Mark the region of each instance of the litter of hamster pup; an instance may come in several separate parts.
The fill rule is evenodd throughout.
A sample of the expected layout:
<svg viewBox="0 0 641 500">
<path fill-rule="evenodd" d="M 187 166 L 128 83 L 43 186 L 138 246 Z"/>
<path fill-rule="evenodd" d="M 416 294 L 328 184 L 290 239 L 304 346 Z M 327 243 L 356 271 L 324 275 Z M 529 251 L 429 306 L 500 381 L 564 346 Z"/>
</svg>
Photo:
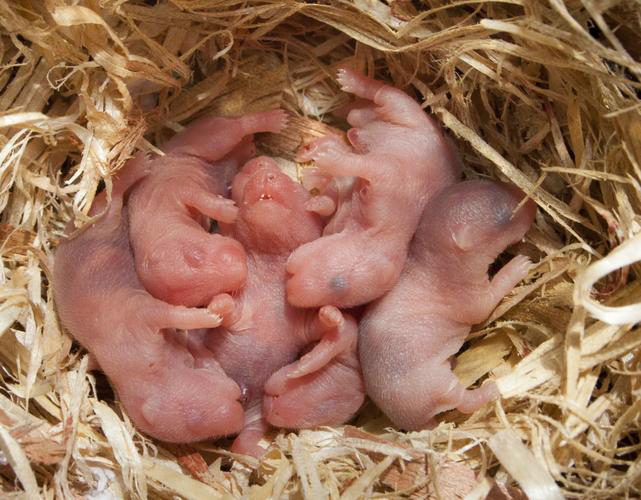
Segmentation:
<svg viewBox="0 0 641 500">
<path fill-rule="evenodd" d="M 639 496 L 638 410 L 639 372 L 639 232 L 641 157 L 638 76 L 641 72 L 636 1 L 415 2 L 374 0 L 349 2 L 232 1 L 80 2 L 69 5 L 50 2 L 0 2 L 0 246 L 3 258 L 0 311 L 3 379 L 0 400 L 0 490 L 4 496 L 176 498 L 397 498 L 617 498 Z M 341 232 L 351 213 L 354 179 L 346 176 L 329 183 L 316 168 L 296 161 L 300 147 L 331 134 L 348 144 L 346 116 L 359 102 L 341 89 L 336 71 L 347 67 L 406 92 L 452 141 L 461 160 L 462 178 L 512 184 L 539 207 L 529 232 L 490 266 L 490 280 L 517 254 L 531 260 L 527 275 L 484 321 L 474 325 L 448 366 L 463 387 L 474 390 L 493 380 L 500 396 L 469 415 L 455 410 L 436 416 L 433 428 L 419 431 L 400 430 L 369 400 L 349 423 L 299 430 L 268 428 L 258 445 L 268 451 L 259 459 L 230 451 L 234 438 L 177 445 L 153 439 L 137 428 L 85 349 L 64 328 L 54 302 L 54 252 L 71 231 L 89 231 L 119 194 L 117 180 L 131 157 L 158 158 L 169 139 L 204 117 L 234 117 L 281 108 L 288 113 L 288 126 L 280 132 L 255 134 L 256 153 L 245 142 L 219 164 L 228 173 L 257 153 L 272 158 L 289 178 L 302 181 L 313 196 L 304 204 L 321 218 L 326 236 Z M 197 294 L 176 307 L 206 309 L 207 321 L 224 322 L 240 298 L 238 291 L 216 290 L 217 300 Z M 233 238 L 223 227 L 237 212 L 225 201 L 223 215 L 209 235 Z M 191 210 L 195 238 L 208 235 L 205 215 Z M 270 391 L 277 397 L 290 378 L 282 371 Z M 184 336 L 170 336 L 179 358 L 187 351 Z M 250 267 L 229 269 L 236 282 L 248 278 Z M 363 305 L 343 313 L 359 319 Z M 244 259 L 232 242 L 230 258 Z M 213 187 L 225 198 L 230 186 Z M 243 389 L 224 387 L 232 398 Z M 115 239 L 115 257 L 125 243 Z"/>
<path fill-rule="evenodd" d="M 473 247 L 489 243 L 472 230 L 478 219 L 479 233 L 501 242 L 503 233 L 510 234 L 511 208 L 503 200 L 503 189 L 467 189 L 470 198 L 452 195 L 460 209 L 448 217 L 438 205 L 423 212 L 430 199 L 459 176 L 459 163 L 443 135 L 413 99 L 401 91 L 344 68 L 339 74 L 340 82 L 365 101 L 348 114 L 350 145 L 335 143 L 336 136 L 322 137 L 303 149 L 317 158 L 318 176 L 326 176 L 326 186 L 335 180 L 324 168 L 331 156 L 333 170 L 354 164 L 351 210 L 340 239 L 321 252 L 306 249 L 310 243 L 321 240 L 322 219 L 310 205 L 313 197 L 299 184 L 284 174 L 270 157 L 253 157 L 252 133 L 262 131 L 281 132 L 287 121 L 280 110 L 249 114 L 232 119 L 207 118 L 188 127 L 163 146 L 165 156 L 135 157 L 119 171 L 106 214 L 61 243 L 55 257 L 53 290 L 61 320 L 113 383 L 120 401 L 137 427 L 151 436 L 168 442 L 187 443 L 238 434 L 230 449 L 260 458 L 266 450 L 258 445 L 269 425 L 299 429 L 342 424 L 354 416 L 363 403 L 364 390 L 357 350 L 358 320 L 339 311 L 347 296 L 361 304 L 394 288 L 406 259 L 408 244 L 420 220 L 432 219 L 431 209 L 443 214 L 454 242 L 464 251 L 479 252 Z M 292 258 L 298 262 L 293 272 L 317 273 L 319 255 L 330 255 L 342 270 L 329 266 L 323 273 L 339 273 L 351 289 L 318 309 L 297 307 L 298 296 L 292 297 Z M 429 323 L 413 324 L 425 356 L 414 363 L 433 368 L 428 359 L 443 341 Z M 374 342 L 383 345 L 397 344 L 398 353 L 391 351 L 369 358 L 369 365 L 391 366 L 408 346 L 384 336 Z M 449 378 L 408 378 L 417 395 L 432 385 L 431 391 L 449 392 Z M 516 275 L 492 281 L 498 290 L 485 315 L 528 271 L 524 268 Z M 395 262 L 396 269 L 380 290 L 373 285 L 382 273 L 380 258 Z M 389 392 L 400 377 L 388 372 L 378 380 L 378 392 Z M 445 296 L 451 286 L 442 278 L 433 275 L 432 294 Z M 530 218 L 516 217 L 519 240 L 530 225 L 534 212 L 529 210 Z M 500 226 L 485 223 L 495 203 L 500 209 Z M 204 229 L 217 220 L 221 234 L 211 235 Z M 433 267 L 446 263 L 424 250 Z M 390 223 L 400 216 L 407 218 L 401 228 Z M 484 259 L 475 266 L 487 268 L 493 259 Z M 333 157 L 327 151 L 339 147 L 341 156 Z M 410 305 L 396 301 L 397 311 Z M 480 293 L 468 306 L 484 299 Z M 492 399 L 488 395 L 472 409 Z M 237 268 L 246 271 L 239 281 Z M 425 428 L 415 421 L 410 428 Z M 368 233 L 364 242 L 357 232 Z M 386 251 L 391 239 L 394 252 Z M 508 265 L 499 276 L 509 275 Z M 224 196 L 231 185 L 231 199 Z M 228 255 L 233 243 L 236 255 Z"/>
</svg>

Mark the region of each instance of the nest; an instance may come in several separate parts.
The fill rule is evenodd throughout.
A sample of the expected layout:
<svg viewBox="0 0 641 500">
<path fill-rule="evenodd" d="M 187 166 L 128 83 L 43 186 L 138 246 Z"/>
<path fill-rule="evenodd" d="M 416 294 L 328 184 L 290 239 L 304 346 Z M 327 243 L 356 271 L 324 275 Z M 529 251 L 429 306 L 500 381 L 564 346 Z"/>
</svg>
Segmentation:
<svg viewBox="0 0 641 500">
<path fill-rule="evenodd" d="M 0 293 L 0 353 L 2 368 L 0 403 L 0 489 L 3 497 L 176 498 L 246 497 L 251 498 L 486 498 L 608 498 L 639 497 L 641 488 L 641 400 L 640 310 L 641 208 L 641 5 L 638 0 L 381 1 L 191 0 L 0 1 L 0 187 L 2 274 Z M 504 397 L 470 416 L 447 412 L 435 429 L 410 433 L 397 432 L 372 404 L 367 404 L 354 422 L 338 428 L 272 432 L 269 452 L 260 462 L 229 453 L 222 442 L 177 447 L 155 442 L 136 432 L 101 375 L 88 373 L 87 355 L 59 324 L 49 287 L 53 253 L 68 221 L 85 222 L 95 195 L 136 150 L 149 151 L 197 117 L 208 114 L 229 115 L 281 106 L 293 115 L 284 137 L 258 137 L 260 149 L 292 165 L 293 153 L 305 139 L 322 134 L 325 125 L 342 126 L 332 112 L 348 102 L 335 83 L 335 69 L 348 64 L 408 91 L 448 130 L 462 154 L 466 178 L 495 178 L 514 182 L 539 205 L 535 226 L 513 252 L 525 253 L 538 262 L 528 277 L 471 336 L 457 357 L 456 373 L 467 387 L 492 376 Z"/>
</svg>

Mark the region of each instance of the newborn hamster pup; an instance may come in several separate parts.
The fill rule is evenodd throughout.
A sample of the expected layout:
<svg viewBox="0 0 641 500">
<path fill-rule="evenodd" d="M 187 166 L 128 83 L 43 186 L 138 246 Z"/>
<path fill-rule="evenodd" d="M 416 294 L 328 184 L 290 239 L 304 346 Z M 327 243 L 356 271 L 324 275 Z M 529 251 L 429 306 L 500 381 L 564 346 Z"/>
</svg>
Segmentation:
<svg viewBox="0 0 641 500">
<path fill-rule="evenodd" d="M 235 220 L 237 209 L 232 200 L 226 198 L 232 180 L 238 168 L 255 155 L 251 134 L 258 132 L 279 132 L 286 123 L 286 114 L 280 110 L 248 114 L 235 118 L 210 117 L 200 120 L 172 138 L 162 149 L 166 155 L 147 160 L 150 173 L 133 190 L 128 201 L 130 236 L 138 275 L 145 288 L 155 297 L 170 303 L 191 306 L 205 305 L 217 294 L 236 290 L 242 286 L 247 275 L 246 256 L 244 250 L 238 242 L 222 235 L 209 233 L 209 219 L 229 223 Z"/>
<path fill-rule="evenodd" d="M 459 183 L 447 188 L 429 203 L 411 245 L 407 261 L 398 283 L 391 291 L 368 307 L 359 327 L 359 350 L 367 394 L 398 427 L 405 430 L 421 429 L 431 425 L 436 414 L 454 408 L 469 414 L 497 395 L 493 382 L 473 391 L 466 391 L 451 370 L 451 358 L 460 348 L 473 325 L 485 320 L 500 301 L 528 272 L 530 261 L 524 256 L 513 257 L 490 281 L 487 268 L 506 247 L 522 238 L 532 223 L 537 208 L 530 200 L 513 213 L 525 195 L 512 185 L 480 180 Z"/>
<path fill-rule="evenodd" d="M 259 456 L 265 451 L 257 445 L 267 428 L 267 423 L 285 427 L 303 427 L 337 424 L 345 421 L 357 411 L 365 396 L 356 353 L 357 324 L 351 317 L 342 315 L 336 308 L 329 306 L 318 311 L 308 311 L 290 306 L 285 297 L 285 267 L 288 256 L 297 247 L 320 236 L 321 224 L 317 215 L 304 209 L 310 196 L 302 186 L 285 175 L 271 159 L 259 156 L 246 164 L 233 181 L 232 195 L 240 210 L 235 224 L 221 224 L 221 231 L 236 238 L 247 250 L 248 272 L 247 283 L 233 303 L 233 311 L 223 327 L 210 331 L 203 344 L 219 362 L 227 374 L 241 386 L 245 411 L 244 428 L 231 447 L 234 451 Z M 298 356 L 310 347 L 310 351 L 297 362 Z"/>
<path fill-rule="evenodd" d="M 458 178 L 460 170 L 459 162 L 447 140 L 434 122 L 411 97 L 397 89 L 366 77 L 351 70 L 340 70 L 338 79 L 343 89 L 371 103 L 348 112 L 347 120 L 353 128 L 346 133 L 352 148 L 336 136 L 323 137 L 310 144 L 298 157 L 302 161 L 313 160 L 319 172 L 331 176 L 355 177 L 351 204 L 347 204 L 350 214 L 340 213 L 340 223 L 329 223 L 328 228 L 338 231 L 306 244 L 294 251 L 288 262 L 287 270 L 291 275 L 287 283 L 288 300 L 295 306 L 312 307 L 330 304 L 340 307 L 349 307 L 366 303 L 380 296 L 394 285 L 404 264 L 408 244 L 415 231 L 424 206 L 432 195 Z"/>
<path fill-rule="evenodd" d="M 147 172 L 131 163 L 122 170 L 114 182 L 112 202 L 103 216 L 60 244 L 55 254 L 53 288 L 56 305 L 62 323 L 91 354 L 108 377 L 128 414 L 138 429 L 162 440 L 174 442 L 187 442 L 239 432 L 242 422 L 243 410 L 239 402 L 240 390 L 237 384 L 226 376 L 215 362 L 202 363 L 186 350 L 166 339 L 177 329 L 211 328 L 221 324 L 220 312 L 213 307 L 206 309 L 193 309 L 168 304 L 152 297 L 144 288 L 137 276 L 128 237 L 126 212 L 123 208 L 123 199 L 129 186 Z M 104 192 L 94 203 L 94 213 L 106 205 Z"/>
</svg>

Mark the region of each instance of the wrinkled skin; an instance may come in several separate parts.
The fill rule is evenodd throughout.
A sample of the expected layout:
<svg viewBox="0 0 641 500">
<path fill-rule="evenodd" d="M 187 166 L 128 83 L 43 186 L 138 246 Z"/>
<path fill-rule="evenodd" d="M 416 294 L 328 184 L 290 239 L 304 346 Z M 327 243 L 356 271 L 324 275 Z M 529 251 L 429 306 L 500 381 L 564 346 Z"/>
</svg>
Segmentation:
<svg viewBox="0 0 641 500">
<path fill-rule="evenodd" d="M 309 195 L 303 187 L 286 176 L 270 158 L 258 157 L 246 164 L 234 180 L 232 194 L 239 208 L 238 217 L 234 225 L 221 224 L 221 231 L 237 239 L 247 250 L 249 271 L 246 285 L 235 299 L 231 298 L 223 327 L 208 332 L 202 336 L 202 347 L 214 356 L 228 375 L 241 387 L 245 415 L 243 429 L 232 445 L 232 451 L 259 456 L 265 451 L 258 444 L 269 424 L 280 427 L 299 428 L 342 423 L 355 414 L 364 400 L 364 389 L 356 352 L 357 325 L 353 318 L 343 315 L 335 307 L 325 307 L 318 311 L 307 311 L 290 306 L 285 299 L 285 264 L 290 252 L 298 246 L 321 236 L 321 224 L 317 215 L 305 210 Z"/>
<path fill-rule="evenodd" d="M 467 181 L 448 187 L 429 203 L 411 246 L 406 264 L 397 285 L 383 297 L 369 306 L 359 326 L 359 352 L 368 395 L 399 428 L 407 430 L 421 429 L 433 425 L 433 417 L 441 412 L 455 408 L 469 414 L 498 395 L 495 384 L 487 383 L 475 390 L 465 390 L 451 370 L 451 357 L 460 349 L 472 325 L 485 320 L 500 301 L 528 272 L 530 261 L 524 256 L 513 257 L 490 281 L 487 268 L 507 246 L 520 240 L 531 225 L 537 207 L 529 200 L 515 213 L 513 212 L 525 195 L 513 186 L 489 181 Z"/>
<path fill-rule="evenodd" d="M 123 207 L 123 199 L 130 186 L 147 174 L 141 158 L 126 166 L 113 183 L 112 202 L 100 218 L 60 244 L 55 255 L 53 282 L 54 297 L 61 321 L 72 334 L 92 355 L 94 360 L 109 378 L 125 409 L 138 429 L 158 439 L 173 442 L 189 442 L 238 432 L 242 426 L 243 410 L 239 402 L 241 393 L 237 384 L 226 376 L 212 357 L 197 359 L 176 341 L 179 335 L 178 329 L 213 328 L 220 324 L 223 313 L 214 302 L 206 310 L 171 305 L 154 298 L 144 289 L 137 276 L 128 236 L 127 214 Z M 101 211 L 106 205 L 104 193 L 95 201 L 94 213 Z"/>
<path fill-rule="evenodd" d="M 228 237 L 209 233 L 209 219 L 225 223 L 232 223 L 237 216 L 238 210 L 233 201 L 224 197 L 239 166 L 255 155 L 251 134 L 258 132 L 278 132 L 286 125 L 286 115 L 280 110 L 248 114 L 237 118 L 210 117 L 200 120 L 172 138 L 162 149 L 165 154 L 146 161 L 150 172 L 131 193 L 128 202 L 130 240 L 134 253 L 136 269 L 143 285 L 154 297 L 173 304 L 191 306 L 206 305 L 218 294 L 239 289 L 244 284 L 247 274 L 246 254 L 240 243 Z"/>
<path fill-rule="evenodd" d="M 299 156 L 300 161 L 314 161 L 318 175 L 354 178 L 350 202 L 343 201 L 334 219 L 330 221 L 322 238 L 306 244 L 293 252 L 287 264 L 287 271 L 291 275 L 287 283 L 287 296 L 290 303 L 300 307 L 314 307 L 331 304 L 340 307 L 350 307 L 366 303 L 381 296 L 395 284 L 403 266 L 409 242 L 417 227 L 420 215 L 429 199 L 444 187 L 455 182 L 460 172 L 459 162 L 448 141 L 433 121 L 412 98 L 399 90 L 349 70 L 340 70 L 337 78 L 343 89 L 364 100 L 362 106 L 351 110 L 346 118 L 352 127 L 347 134 L 351 147 L 336 136 L 323 137 L 308 145 Z M 322 215 L 331 214 L 331 203 L 341 197 L 340 188 L 337 196 L 323 196 L 310 202 L 307 208 Z"/>
</svg>

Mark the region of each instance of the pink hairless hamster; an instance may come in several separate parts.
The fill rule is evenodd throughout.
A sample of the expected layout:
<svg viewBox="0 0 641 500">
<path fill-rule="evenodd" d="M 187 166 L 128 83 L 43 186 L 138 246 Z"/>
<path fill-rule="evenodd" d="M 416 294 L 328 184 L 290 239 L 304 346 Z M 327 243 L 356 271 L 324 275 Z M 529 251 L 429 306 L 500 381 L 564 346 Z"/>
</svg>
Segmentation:
<svg viewBox="0 0 641 500">
<path fill-rule="evenodd" d="M 163 146 L 164 155 L 148 160 L 150 173 L 133 189 L 128 201 L 130 239 L 134 254 L 137 272 L 145 288 L 155 297 L 170 303 L 191 306 L 206 305 L 216 294 L 236 290 L 244 284 L 247 272 L 245 252 L 240 243 L 228 237 L 209 233 L 209 218 L 222 222 L 233 222 L 238 213 L 233 201 L 224 197 L 239 166 L 255 155 L 251 134 L 258 132 L 279 132 L 286 124 L 286 114 L 281 110 L 248 114 L 237 118 L 205 118 L 190 126 Z"/>
<path fill-rule="evenodd" d="M 521 239 L 532 223 L 537 208 L 530 200 L 514 212 L 525 195 L 515 187 L 496 182 L 478 180 L 462 182 L 447 188 L 429 203 L 411 245 L 407 261 L 398 283 L 391 291 L 368 307 L 359 327 L 359 352 L 368 395 L 399 428 L 413 430 L 431 426 L 435 414 L 455 408 L 468 414 L 498 395 L 494 383 L 485 384 L 479 389 L 466 391 L 452 372 L 450 359 L 460 349 L 472 325 L 485 320 L 502 298 L 527 274 L 530 262 L 525 256 L 513 257 L 490 281 L 487 268 L 507 246 Z"/>
<path fill-rule="evenodd" d="M 54 297 L 61 321 L 76 339 L 89 351 L 110 380 L 124 407 L 137 428 L 159 439 L 174 442 L 189 442 L 238 432 L 242 426 L 243 410 L 239 402 L 241 394 L 238 385 L 226 376 L 214 360 L 194 358 L 187 350 L 171 340 L 177 329 L 212 328 L 221 324 L 221 313 L 214 302 L 209 308 L 199 309 L 171 305 L 154 298 L 144 288 L 137 276 L 128 236 L 126 211 L 123 207 L 123 198 L 131 185 L 147 172 L 133 161 L 121 171 L 114 183 L 112 203 L 102 217 L 60 244 L 55 255 L 53 282 Z M 106 204 L 102 194 L 93 206 L 95 213 Z"/>
<path fill-rule="evenodd" d="M 230 298 L 231 311 L 223 327 L 207 332 L 203 339 L 203 345 L 218 361 L 227 374 L 241 386 L 245 411 L 244 428 L 231 446 L 234 451 L 259 456 L 265 451 L 258 444 L 269 424 L 281 427 L 298 428 L 342 423 L 355 414 L 364 400 L 364 388 L 356 354 L 357 326 L 355 320 L 329 305 L 318 311 L 308 311 L 290 306 L 285 297 L 286 260 L 293 249 L 320 236 L 321 224 L 317 215 L 306 210 L 305 205 L 310 196 L 302 186 L 282 173 L 273 160 L 260 156 L 246 164 L 234 180 L 232 194 L 240 209 L 234 225 L 221 224 L 221 230 L 240 241 L 248 253 L 248 281 L 235 300 Z"/>
<path fill-rule="evenodd" d="M 349 70 L 341 70 L 337 77 L 343 89 L 372 103 L 349 112 L 347 119 L 353 128 L 346 133 L 352 148 L 336 136 L 325 136 L 308 145 L 298 157 L 303 161 L 313 160 L 320 174 L 355 177 L 349 215 L 340 214 L 341 223 L 328 226 L 337 232 L 304 245 L 292 253 L 286 269 L 291 275 L 287 283 L 287 296 L 291 304 L 302 307 L 312 307 L 330 304 L 340 307 L 348 307 L 366 303 L 380 296 L 394 285 L 404 264 L 408 244 L 415 230 L 424 207 L 431 196 L 447 185 L 456 182 L 460 172 L 459 162 L 448 141 L 431 118 L 426 115 L 420 105 L 402 91 Z M 309 209 L 317 211 L 322 200 L 315 200 Z"/>
</svg>

